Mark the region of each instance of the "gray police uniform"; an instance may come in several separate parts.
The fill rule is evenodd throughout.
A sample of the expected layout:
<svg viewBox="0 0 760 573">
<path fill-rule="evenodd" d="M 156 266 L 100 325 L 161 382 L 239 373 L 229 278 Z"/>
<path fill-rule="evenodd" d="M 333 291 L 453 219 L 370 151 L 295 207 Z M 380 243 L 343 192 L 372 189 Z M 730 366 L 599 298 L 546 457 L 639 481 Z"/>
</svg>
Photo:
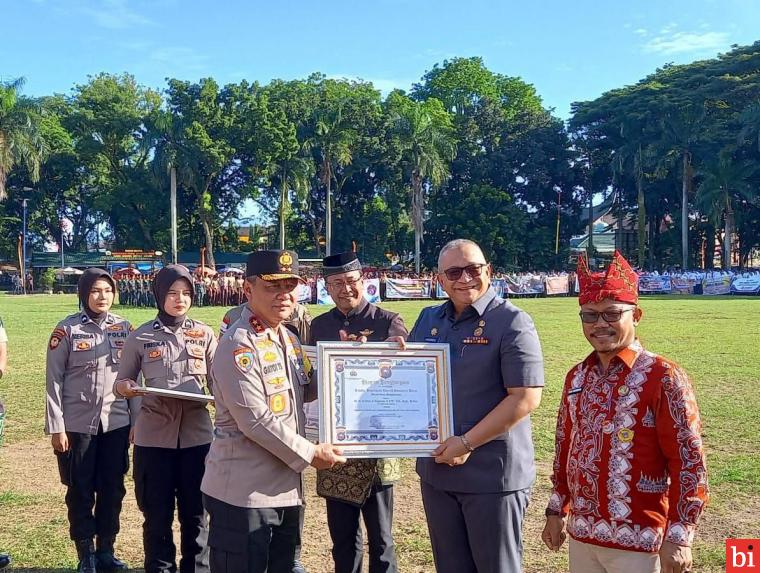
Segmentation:
<svg viewBox="0 0 760 573">
<path fill-rule="evenodd" d="M 176 498 L 181 534 L 180 572 L 208 572 L 207 527 L 200 490 L 205 458 L 212 438 L 212 424 L 206 404 L 195 401 L 147 395 L 143 398 L 135 429 L 134 475 L 137 501 L 144 517 L 143 535 L 146 573 L 176 571 L 172 526 Z M 125 346 L 117 379 L 136 379 L 141 372 L 147 387 L 181 391 L 201 394 L 212 365 L 217 343 L 213 330 L 205 324 L 188 318 L 174 330 L 166 326 L 158 319 L 144 324 L 132 333 Z"/>
<path fill-rule="evenodd" d="M 67 452 L 56 452 L 61 480 L 67 486 L 66 501 L 72 540 L 90 539 L 96 535 L 103 539 L 115 537 L 119 530 L 119 518 L 125 493 L 124 476 L 128 469 L 128 440 L 130 425 L 134 420 L 140 401 L 135 399 L 128 401 L 115 395 L 113 390 L 122 351 L 131 328 L 128 321 L 109 312 L 102 321 L 93 321 L 85 312 L 69 316 L 58 324 L 51 335 L 47 351 L 45 429 L 46 434 L 66 432 L 70 446 Z"/>
<path fill-rule="evenodd" d="M 315 446 L 303 437 L 305 421 L 303 400 L 308 379 L 305 372 L 302 351 L 297 337 L 285 327 L 268 328 L 251 313 L 246 321 L 238 320 L 221 339 L 212 372 L 216 407 L 214 439 L 207 460 L 202 486 L 205 506 L 210 516 L 211 568 L 213 572 L 258 572 L 281 573 L 292 569 L 299 532 L 299 507 L 303 502 L 302 471 L 308 467 L 314 456 Z"/>
<path fill-rule="evenodd" d="M 369 541 L 370 571 L 376 573 L 397 571 L 397 566 L 392 535 L 393 493 L 392 483 L 400 478 L 400 464 L 398 459 L 352 459 L 331 469 L 318 471 L 317 493 L 326 499 L 327 519 L 333 545 L 332 551 L 336 573 L 358 573 L 362 572 L 363 546 L 360 519 L 363 515 Z M 310 346 L 320 341 L 340 341 L 340 330 L 344 330 L 349 338 L 355 339 L 365 335 L 370 342 L 381 342 L 392 336 L 407 337 L 408 333 L 400 315 L 381 308 L 362 299 L 360 305 L 345 316 L 337 307 L 315 318 L 312 323 Z"/>
<path fill-rule="evenodd" d="M 477 448 L 463 465 L 451 467 L 428 458 L 418 458 L 417 465 L 437 572 L 449 573 L 521 571 L 522 543 L 522 522 L 535 476 L 534 453 L 529 416 L 521 421 L 504 434 Z M 423 310 L 411 332 L 409 341 L 449 343 L 451 349 L 452 395 L 455 432 L 460 435 L 471 429 L 509 394 L 510 388 L 544 386 L 544 374 L 541 347 L 534 325 L 528 314 L 498 296 L 490 289 L 456 319 L 451 301 Z"/>
<path fill-rule="evenodd" d="M 307 343 L 310 338 L 310 333 L 312 318 L 304 305 L 297 303 L 290 317 L 281 324 L 297 335 L 301 343 Z M 220 337 L 226 332 L 229 327 L 242 318 L 247 321 L 251 315 L 250 309 L 247 303 L 243 303 L 228 310 L 224 316 L 220 328 Z"/>
</svg>

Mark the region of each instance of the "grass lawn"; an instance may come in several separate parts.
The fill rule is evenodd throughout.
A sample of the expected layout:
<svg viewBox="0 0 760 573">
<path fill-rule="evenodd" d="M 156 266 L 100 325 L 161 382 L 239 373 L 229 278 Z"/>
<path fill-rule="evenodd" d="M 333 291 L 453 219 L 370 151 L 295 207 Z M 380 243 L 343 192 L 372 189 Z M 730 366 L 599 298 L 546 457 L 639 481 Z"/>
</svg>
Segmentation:
<svg viewBox="0 0 760 573">
<path fill-rule="evenodd" d="M 760 527 L 760 455 L 758 449 L 760 394 L 760 297 L 686 297 L 668 296 L 642 299 L 645 315 L 638 332 L 645 347 L 679 362 L 693 378 L 702 414 L 712 497 L 695 542 L 695 572 L 723 571 L 726 537 L 756 537 Z M 54 457 L 47 438 L 43 435 L 45 354 L 48 338 L 57 321 L 77 310 L 74 295 L 0 296 L 0 313 L 9 335 L 10 369 L 0 383 L 0 392 L 7 409 L 5 446 L 0 451 L 0 549 L 12 553 L 16 567 L 28 570 L 59 570 L 76 567 L 74 547 L 68 539 L 63 487 L 58 482 Z M 539 541 L 548 489 L 548 478 L 553 452 L 554 424 L 564 373 L 591 350 L 581 333 L 576 298 L 548 299 L 519 299 L 514 302 L 533 316 L 543 344 L 547 384 L 542 405 L 533 417 L 539 474 L 525 529 L 525 571 L 530 572 L 566 571 L 566 550 L 551 555 Z M 402 481 L 396 488 L 394 527 L 401 572 L 434 571 L 414 467 L 409 461 Z M 331 571 L 330 547 L 322 501 L 314 495 L 314 474 L 307 471 L 308 508 L 303 557 L 311 573 Z M 135 568 L 142 561 L 141 518 L 136 506 L 130 477 L 117 550 Z M 383 305 L 401 313 L 410 329 L 420 310 L 431 302 L 393 302 Z M 190 315 L 217 328 L 226 308 L 193 309 Z M 114 309 L 137 325 L 154 317 L 154 310 Z M 315 306 L 309 309 L 315 316 L 327 309 Z"/>
</svg>

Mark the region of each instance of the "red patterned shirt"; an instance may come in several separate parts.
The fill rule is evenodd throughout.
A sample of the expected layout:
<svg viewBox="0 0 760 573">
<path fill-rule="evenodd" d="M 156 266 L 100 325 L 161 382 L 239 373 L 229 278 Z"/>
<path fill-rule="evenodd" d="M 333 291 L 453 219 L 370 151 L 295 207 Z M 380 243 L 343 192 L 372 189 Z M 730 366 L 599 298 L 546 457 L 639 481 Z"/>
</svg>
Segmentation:
<svg viewBox="0 0 760 573">
<path fill-rule="evenodd" d="M 566 377 L 557 423 L 555 456 L 549 510 L 568 515 L 567 532 L 578 541 L 618 549 L 656 553 L 664 540 L 680 545 L 690 545 L 708 496 L 707 476 L 699 413 L 692 386 L 685 372 L 672 362 L 645 350 L 636 341 L 612 359 L 606 371 L 602 372 L 596 351 L 574 367 Z"/>
</svg>

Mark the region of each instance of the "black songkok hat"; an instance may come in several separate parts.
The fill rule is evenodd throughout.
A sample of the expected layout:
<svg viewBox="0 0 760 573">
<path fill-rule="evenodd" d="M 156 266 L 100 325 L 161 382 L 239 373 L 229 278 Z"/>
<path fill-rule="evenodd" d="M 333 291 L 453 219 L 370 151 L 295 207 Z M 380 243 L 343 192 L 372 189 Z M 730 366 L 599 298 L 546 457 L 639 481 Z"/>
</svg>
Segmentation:
<svg viewBox="0 0 760 573">
<path fill-rule="evenodd" d="M 323 259 L 323 277 L 354 271 L 362 271 L 362 266 L 355 252 L 346 252 L 328 256 Z"/>
<path fill-rule="evenodd" d="M 272 281 L 291 278 L 295 278 L 302 280 L 298 273 L 299 269 L 298 255 L 294 251 L 284 250 L 266 250 L 253 252 L 248 255 L 246 267 L 246 277 L 256 276 L 268 281 Z"/>
</svg>

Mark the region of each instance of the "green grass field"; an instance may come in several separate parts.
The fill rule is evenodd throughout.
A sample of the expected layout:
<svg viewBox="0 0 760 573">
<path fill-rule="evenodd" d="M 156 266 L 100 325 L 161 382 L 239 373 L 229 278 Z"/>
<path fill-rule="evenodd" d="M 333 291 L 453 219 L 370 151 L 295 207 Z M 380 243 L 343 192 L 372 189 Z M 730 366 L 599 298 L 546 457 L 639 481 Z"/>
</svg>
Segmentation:
<svg viewBox="0 0 760 573">
<path fill-rule="evenodd" d="M 712 498 L 702 522 L 695 547 L 695 572 L 723 571 L 726 537 L 756 537 L 760 528 L 760 455 L 758 451 L 760 392 L 760 297 L 668 297 L 642 299 L 645 315 L 638 333 L 645 346 L 678 362 L 689 372 L 695 385 L 703 420 Z M 10 369 L 0 383 L 0 393 L 7 407 L 6 442 L 0 453 L 0 550 L 12 552 L 16 567 L 28 570 L 64 570 L 76 566 L 75 552 L 68 538 L 63 486 L 58 483 L 55 462 L 47 437 L 43 436 L 45 352 L 48 338 L 57 321 L 76 310 L 76 297 L 67 295 L 15 297 L 0 294 L 0 313 L 9 335 Z M 566 550 L 552 555 L 540 544 L 539 537 L 548 490 L 548 477 L 553 451 L 554 422 L 564 373 L 590 351 L 577 321 L 577 300 L 570 298 L 519 299 L 514 302 L 533 316 L 543 344 L 547 383 L 542 404 L 533 417 L 539 473 L 525 529 L 525 570 L 529 572 L 553 572 L 566 570 Z M 411 463 L 407 463 L 404 478 L 396 490 L 395 534 L 401 571 L 434 571 L 416 479 Z M 329 545 L 322 502 L 313 495 L 313 476 L 306 476 L 309 495 L 303 556 L 311 572 L 330 571 Z M 141 517 L 135 505 L 130 479 L 117 548 L 133 567 L 141 564 Z M 409 328 L 426 302 L 394 302 L 384 305 L 402 314 Z M 191 316 L 217 327 L 225 310 L 221 308 L 192 309 Z M 154 317 L 153 310 L 114 309 L 137 325 Z M 310 307 L 313 315 L 323 312 L 326 307 Z"/>
</svg>

